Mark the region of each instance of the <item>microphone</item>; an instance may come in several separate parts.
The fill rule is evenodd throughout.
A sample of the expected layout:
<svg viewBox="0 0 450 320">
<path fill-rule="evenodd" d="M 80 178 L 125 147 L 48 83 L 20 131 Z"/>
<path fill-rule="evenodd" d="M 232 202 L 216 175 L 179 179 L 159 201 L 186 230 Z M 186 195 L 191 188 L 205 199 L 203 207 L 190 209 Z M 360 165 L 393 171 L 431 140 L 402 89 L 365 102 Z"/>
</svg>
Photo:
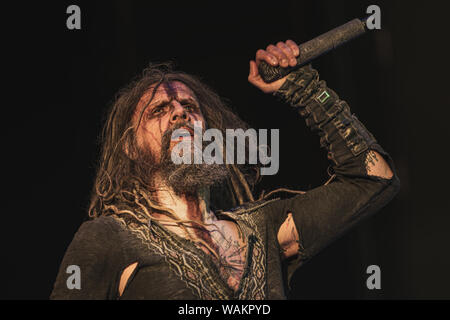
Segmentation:
<svg viewBox="0 0 450 320">
<path fill-rule="evenodd" d="M 266 83 L 270 83 L 282 78 L 287 75 L 292 71 L 308 63 L 314 59 L 331 50 L 336 48 L 345 43 L 365 33 L 367 29 L 366 22 L 368 18 L 360 19 L 356 18 L 317 37 L 309 41 L 299 45 L 299 55 L 297 58 L 297 66 L 284 68 L 279 66 L 272 66 L 265 61 L 261 61 L 258 67 L 259 73 Z"/>
</svg>

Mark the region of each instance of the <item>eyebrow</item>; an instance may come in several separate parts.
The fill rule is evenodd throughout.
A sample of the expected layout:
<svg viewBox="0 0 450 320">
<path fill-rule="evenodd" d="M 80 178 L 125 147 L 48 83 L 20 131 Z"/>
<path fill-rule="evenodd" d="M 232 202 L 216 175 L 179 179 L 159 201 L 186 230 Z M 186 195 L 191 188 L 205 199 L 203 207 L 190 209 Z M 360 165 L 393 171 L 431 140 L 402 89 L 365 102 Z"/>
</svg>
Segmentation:
<svg viewBox="0 0 450 320">
<path fill-rule="evenodd" d="M 152 109 L 158 107 L 164 106 L 170 103 L 173 99 L 169 100 L 163 100 L 157 101 L 149 105 L 150 108 Z M 182 104 L 193 103 L 193 104 L 198 105 L 198 103 L 192 98 L 184 98 L 180 99 L 174 99 L 176 100 L 180 103 Z"/>
<path fill-rule="evenodd" d="M 196 105 L 199 103 L 192 98 L 184 98 L 179 100 L 178 100 L 181 104 L 192 103 L 196 104 Z"/>
</svg>

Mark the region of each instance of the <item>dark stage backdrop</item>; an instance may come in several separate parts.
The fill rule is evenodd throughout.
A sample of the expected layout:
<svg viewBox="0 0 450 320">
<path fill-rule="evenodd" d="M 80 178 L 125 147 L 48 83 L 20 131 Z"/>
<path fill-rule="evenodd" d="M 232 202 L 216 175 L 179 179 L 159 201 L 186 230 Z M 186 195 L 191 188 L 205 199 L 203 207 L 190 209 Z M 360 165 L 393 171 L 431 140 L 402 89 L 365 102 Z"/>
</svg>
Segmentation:
<svg viewBox="0 0 450 320">
<path fill-rule="evenodd" d="M 221 95 L 254 128 L 280 128 L 280 169 L 278 175 L 264 178 L 261 188 L 268 190 L 281 186 L 305 190 L 321 185 L 327 178 L 326 169 L 328 165 L 325 152 L 319 148 L 319 139 L 306 128 L 303 121 L 289 107 L 262 93 L 247 82 L 248 64 L 258 49 L 281 40 L 292 39 L 300 43 L 362 15 L 370 4 L 379 4 L 382 14 L 382 30 L 368 34 L 316 60 L 313 64 L 327 82 L 349 105 L 394 159 L 402 184 L 401 192 L 389 205 L 329 247 L 297 272 L 293 280 L 292 299 L 345 299 L 450 298 L 450 258 L 448 252 L 450 220 L 447 189 L 448 153 L 448 84 L 448 23 L 443 1 L 273 1 L 269 3 L 220 2 L 184 3 L 149 1 L 80 1 L 76 0 L 16 5 L 2 13 L 7 23 L 3 49 L 12 57 L 2 60 L 5 68 L 13 68 L 12 74 L 4 76 L 14 87 L 5 91 L 3 122 L 6 134 L 3 157 L 9 162 L 4 167 L 7 189 L 2 224 L 2 282 L 0 294 L 3 299 L 47 299 L 50 294 L 62 257 L 75 232 L 85 218 L 99 149 L 97 142 L 105 109 L 114 100 L 114 95 L 150 62 L 173 60 L 181 70 L 198 75 Z M 66 29 L 66 7 L 71 4 L 80 5 L 82 15 L 82 30 L 72 31 Z M 366 267 L 373 264 L 380 265 L 382 289 L 370 291 L 366 287 Z"/>
</svg>

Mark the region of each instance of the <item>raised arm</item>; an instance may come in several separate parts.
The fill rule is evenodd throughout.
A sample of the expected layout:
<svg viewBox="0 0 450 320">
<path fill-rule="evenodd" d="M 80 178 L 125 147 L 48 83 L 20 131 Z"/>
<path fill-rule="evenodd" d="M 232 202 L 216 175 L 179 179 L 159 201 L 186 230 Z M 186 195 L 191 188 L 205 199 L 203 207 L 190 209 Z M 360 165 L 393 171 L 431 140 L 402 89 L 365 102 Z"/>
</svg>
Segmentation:
<svg viewBox="0 0 450 320">
<path fill-rule="evenodd" d="M 329 158 L 333 163 L 335 178 L 331 183 L 312 190 L 302 195 L 283 201 L 283 214 L 288 213 L 278 232 L 278 241 L 286 257 L 297 256 L 300 265 L 350 228 L 363 218 L 368 216 L 383 207 L 399 191 L 399 181 L 394 171 L 392 161 L 389 156 L 381 147 L 372 135 L 351 112 L 346 102 L 341 100 L 335 92 L 327 87 L 325 82 L 320 80 L 317 71 L 307 65 L 293 72 L 286 77 L 271 84 L 264 83 L 257 71 L 258 62 L 263 60 L 273 65 L 294 66 L 296 62 L 295 58 L 298 54 L 298 47 L 293 41 L 287 41 L 257 52 L 256 61 L 250 61 L 249 81 L 266 93 L 272 93 L 296 109 L 305 120 L 308 127 L 319 134 L 321 146 L 327 149 Z"/>
</svg>

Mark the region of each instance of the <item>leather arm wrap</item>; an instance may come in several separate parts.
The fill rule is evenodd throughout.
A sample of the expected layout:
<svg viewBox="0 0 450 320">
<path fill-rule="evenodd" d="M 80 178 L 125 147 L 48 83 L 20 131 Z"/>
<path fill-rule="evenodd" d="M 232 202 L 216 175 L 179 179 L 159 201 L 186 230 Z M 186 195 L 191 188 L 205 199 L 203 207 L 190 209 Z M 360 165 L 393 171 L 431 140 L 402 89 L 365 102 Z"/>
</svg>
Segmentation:
<svg viewBox="0 0 450 320">
<path fill-rule="evenodd" d="M 338 95 L 332 90 L 327 87 L 325 81 L 319 79 L 318 72 L 309 65 L 307 65 L 289 74 L 286 81 L 274 95 L 298 109 L 301 116 L 305 118 L 307 126 L 313 131 L 318 131 L 321 147 L 325 147 L 328 151 L 328 157 L 335 162 L 336 165 L 340 165 L 364 152 L 370 148 L 383 152 L 373 136 L 356 117 L 355 115 L 351 114 L 348 104 L 344 101 L 339 99 Z"/>
</svg>

